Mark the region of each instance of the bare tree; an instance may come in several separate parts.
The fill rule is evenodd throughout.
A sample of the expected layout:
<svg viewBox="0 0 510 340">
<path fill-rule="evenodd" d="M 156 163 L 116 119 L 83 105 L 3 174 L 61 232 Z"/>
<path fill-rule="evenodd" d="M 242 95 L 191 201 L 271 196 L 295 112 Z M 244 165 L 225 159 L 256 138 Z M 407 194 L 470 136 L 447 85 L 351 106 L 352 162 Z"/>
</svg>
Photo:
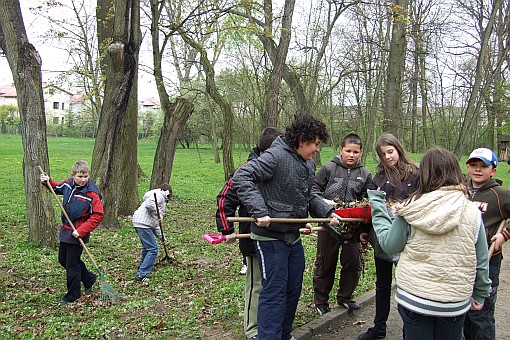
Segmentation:
<svg viewBox="0 0 510 340">
<path fill-rule="evenodd" d="M 137 166 L 137 84 L 139 47 L 141 42 L 140 25 L 140 12 L 139 1 L 131 0 L 116 0 L 114 4 L 114 16 L 98 17 L 98 34 L 100 38 L 100 46 L 109 41 L 108 48 L 108 58 L 106 66 L 108 70 L 103 104 L 93 153 L 92 170 L 92 175 L 103 194 L 104 198 L 105 215 L 103 223 L 108 226 L 118 226 L 118 214 L 129 215 L 138 207 L 138 200 L 137 176 L 126 176 L 126 171 L 136 172 Z M 112 5 L 108 0 L 98 0 L 98 8 L 105 9 Z M 112 26 L 104 23 L 113 21 L 113 30 L 108 32 L 104 29 Z"/>
<path fill-rule="evenodd" d="M 154 159 L 151 180 L 151 188 L 155 188 L 164 183 L 169 183 L 171 175 L 176 148 L 180 133 L 194 110 L 192 102 L 184 97 L 178 99 L 172 104 L 169 95 L 165 85 L 162 69 L 162 62 L 166 47 L 171 38 L 172 30 L 163 35 L 163 40 L 160 35 L 163 31 L 160 24 L 162 13 L 166 8 L 168 14 L 173 13 L 166 1 L 150 0 L 151 16 L 151 29 L 153 60 L 154 66 L 153 71 L 164 117 L 164 121 Z M 180 68 L 176 67 L 182 85 L 189 82 L 189 69 L 185 70 L 185 75 L 183 75 Z"/>
<path fill-rule="evenodd" d="M 24 188 L 25 192 L 27 217 L 29 230 L 28 240 L 41 246 L 54 248 L 57 243 L 57 234 L 58 226 L 55 222 L 54 210 L 51 203 L 52 198 L 48 191 L 40 183 L 38 165 L 48 172 L 49 164 L 46 134 L 46 127 L 41 76 L 41 58 L 34 47 L 28 40 L 21 12 L 19 1 L 13 0 L 0 0 L 0 47 L 5 54 L 12 72 L 17 93 L 18 105 L 22 126 L 22 139 L 24 152 L 23 161 Z"/>
<path fill-rule="evenodd" d="M 383 125 L 383 130 L 393 133 L 397 138 L 401 138 L 402 96 L 402 79 L 404 72 L 405 63 L 406 41 L 405 37 L 408 5 L 409 0 L 396 0 L 390 9 L 392 24 L 392 31 L 388 61 L 387 78 L 386 82 L 385 111 Z"/>
</svg>

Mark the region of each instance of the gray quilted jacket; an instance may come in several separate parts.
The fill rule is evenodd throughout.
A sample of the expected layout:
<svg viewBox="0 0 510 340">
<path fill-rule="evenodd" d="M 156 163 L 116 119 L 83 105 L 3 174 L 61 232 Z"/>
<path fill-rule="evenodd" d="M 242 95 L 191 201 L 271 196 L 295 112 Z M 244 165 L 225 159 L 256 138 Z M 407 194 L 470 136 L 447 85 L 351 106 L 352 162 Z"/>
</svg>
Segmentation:
<svg viewBox="0 0 510 340">
<path fill-rule="evenodd" d="M 271 147 L 259 157 L 245 164 L 236 171 L 233 177 L 233 185 L 237 192 L 239 198 L 248 210 L 250 216 L 256 218 L 266 216 L 284 218 L 306 218 L 309 214 L 313 217 L 329 217 L 335 210 L 319 196 L 311 192 L 315 174 L 315 164 L 313 160 L 304 160 L 288 142 L 282 137 L 278 137 L 273 143 Z M 251 229 L 254 234 L 278 239 L 290 244 L 294 243 L 300 236 L 299 230 L 304 224 L 284 223 L 272 223 L 266 228 L 260 227 L 252 223 Z"/>
</svg>

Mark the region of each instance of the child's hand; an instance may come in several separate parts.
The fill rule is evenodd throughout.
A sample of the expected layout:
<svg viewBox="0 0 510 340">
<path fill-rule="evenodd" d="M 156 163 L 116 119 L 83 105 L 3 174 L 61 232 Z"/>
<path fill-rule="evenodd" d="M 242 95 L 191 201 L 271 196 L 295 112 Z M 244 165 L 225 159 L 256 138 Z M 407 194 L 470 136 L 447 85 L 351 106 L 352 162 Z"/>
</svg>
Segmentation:
<svg viewBox="0 0 510 340">
<path fill-rule="evenodd" d="M 494 253 L 496 253 L 500 250 L 502 246 L 505 242 L 505 239 L 503 235 L 504 234 L 498 233 L 491 238 L 491 243 L 494 243 Z"/>
<path fill-rule="evenodd" d="M 268 216 L 264 216 L 262 217 L 256 218 L 256 224 L 261 227 L 268 227 L 270 224 L 270 217 Z"/>
<path fill-rule="evenodd" d="M 49 176 L 45 174 L 41 174 L 40 177 L 41 182 L 44 184 L 46 184 L 49 180 Z"/>
<path fill-rule="evenodd" d="M 225 242 L 230 243 L 232 243 L 236 241 L 237 235 L 235 233 L 231 233 L 233 234 L 225 235 Z"/>
<path fill-rule="evenodd" d="M 337 213 L 333 213 L 328 217 L 332 218 L 331 222 L 329 224 L 334 227 L 339 225 L 341 217 L 336 214 Z"/>
<path fill-rule="evenodd" d="M 368 242 L 368 233 L 364 232 L 361 232 L 359 238 L 360 238 L 360 242 L 364 245 L 366 245 Z"/>
<path fill-rule="evenodd" d="M 79 238 L 81 236 L 79 234 L 75 229 L 72 234 L 75 238 Z"/>
<path fill-rule="evenodd" d="M 312 225 L 310 223 L 306 223 L 306 224 L 303 231 L 301 231 L 301 235 L 302 234 L 308 235 L 312 233 Z"/>
<path fill-rule="evenodd" d="M 483 306 L 483 304 L 480 304 L 477 302 L 472 298 L 471 299 L 471 310 L 481 310 Z"/>
</svg>

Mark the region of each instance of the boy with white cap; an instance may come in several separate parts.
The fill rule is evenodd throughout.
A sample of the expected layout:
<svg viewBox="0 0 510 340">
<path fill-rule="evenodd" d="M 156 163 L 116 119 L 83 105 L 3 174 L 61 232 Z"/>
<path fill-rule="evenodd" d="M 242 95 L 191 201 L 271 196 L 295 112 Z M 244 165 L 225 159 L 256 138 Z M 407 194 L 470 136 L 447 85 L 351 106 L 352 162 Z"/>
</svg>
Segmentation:
<svg viewBox="0 0 510 340">
<path fill-rule="evenodd" d="M 472 310 L 466 315 L 463 332 L 466 340 L 477 339 L 496 339 L 494 314 L 497 295 L 497 288 L 499 284 L 499 276 L 502 258 L 502 246 L 510 237 L 510 231 L 508 227 L 497 233 L 501 221 L 510 217 L 510 190 L 502 186 L 492 178 L 495 174 L 498 160 L 493 151 L 487 148 L 478 148 L 473 151 L 466 162 L 469 177 L 468 188 L 470 199 L 477 204 L 482 213 L 483 220 L 486 231 L 488 246 L 494 241 L 495 245 L 494 251 L 489 263 L 489 276 L 492 282 L 490 296 L 485 299 L 482 310 Z"/>
</svg>

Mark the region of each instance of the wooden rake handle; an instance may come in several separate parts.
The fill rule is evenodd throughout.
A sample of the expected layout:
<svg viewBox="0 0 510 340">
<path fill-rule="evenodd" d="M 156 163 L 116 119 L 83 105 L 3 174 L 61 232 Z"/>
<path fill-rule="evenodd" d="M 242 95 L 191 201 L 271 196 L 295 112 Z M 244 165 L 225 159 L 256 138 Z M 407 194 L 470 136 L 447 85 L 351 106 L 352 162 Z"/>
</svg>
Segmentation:
<svg viewBox="0 0 510 340">
<path fill-rule="evenodd" d="M 330 223 L 333 218 L 271 218 L 271 222 L 280 223 Z M 256 218 L 246 217 L 228 217 L 227 220 L 229 222 L 256 222 Z M 341 222 L 365 222 L 365 219 L 361 218 L 339 218 L 338 220 Z"/>
<path fill-rule="evenodd" d="M 56 200 L 59 206 L 63 213 L 73 230 L 74 231 L 76 231 L 76 229 L 70 218 L 51 185 L 48 181 L 46 186 L 50 191 Z M 78 239 L 83 248 L 86 252 L 95 269 L 99 271 L 101 270 L 94 260 L 88 249 L 80 236 Z M 41 175 L 42 174 L 46 174 L 42 168 L 41 166 L 38 166 Z"/>
<path fill-rule="evenodd" d="M 508 223 L 510 223 L 510 219 L 503 219 L 499 225 L 495 235 L 499 234 Z M 489 248 L 488 253 L 488 259 L 490 259 L 491 258 L 495 248 L 495 242 L 492 242 Z"/>
</svg>

